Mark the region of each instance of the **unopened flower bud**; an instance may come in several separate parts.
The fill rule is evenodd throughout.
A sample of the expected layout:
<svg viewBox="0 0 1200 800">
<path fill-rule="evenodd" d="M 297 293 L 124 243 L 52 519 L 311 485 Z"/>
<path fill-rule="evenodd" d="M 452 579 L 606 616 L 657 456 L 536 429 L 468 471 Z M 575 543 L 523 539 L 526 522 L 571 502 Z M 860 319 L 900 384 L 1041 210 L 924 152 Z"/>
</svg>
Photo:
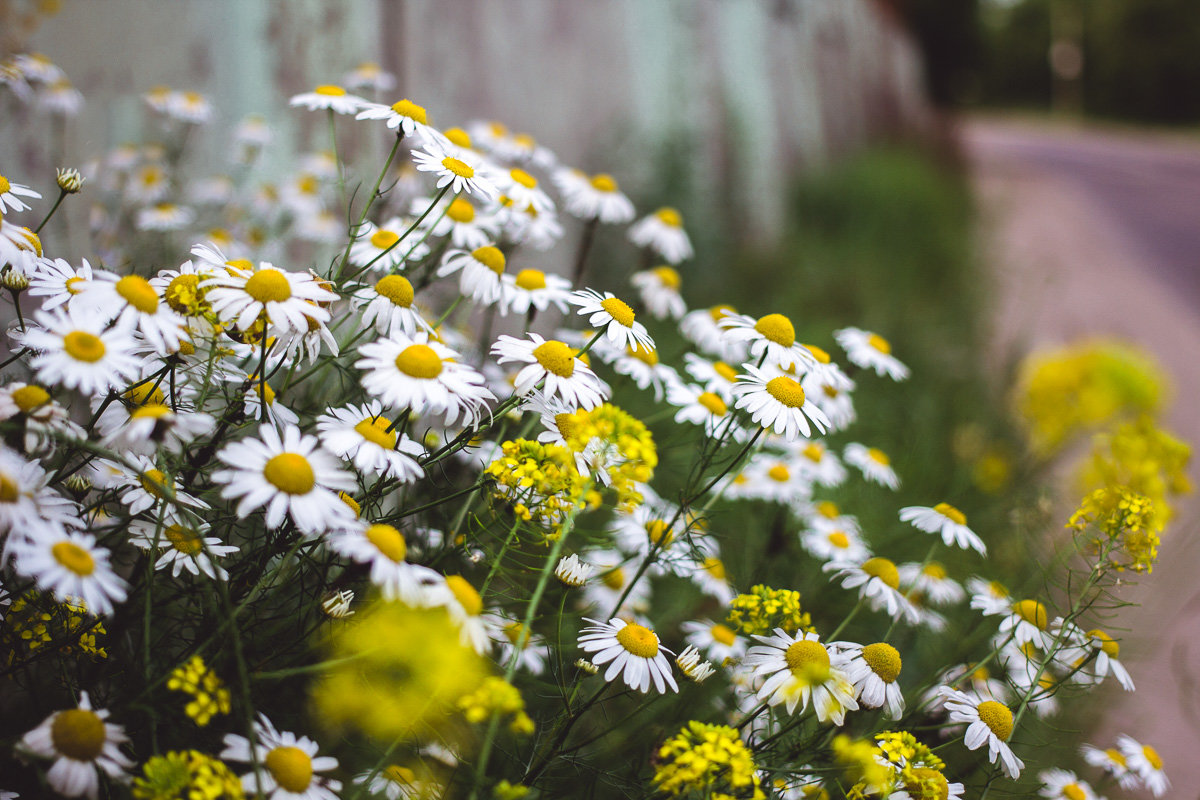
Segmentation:
<svg viewBox="0 0 1200 800">
<path fill-rule="evenodd" d="M 28 277 L 23 270 L 13 265 L 9 265 L 0 272 L 0 284 L 11 291 L 18 292 L 25 290 L 29 286 L 29 281 Z"/>
<path fill-rule="evenodd" d="M 65 193 L 70 194 L 79 193 L 85 180 L 77 169 L 71 168 L 58 168 L 56 178 L 57 185 Z"/>
</svg>

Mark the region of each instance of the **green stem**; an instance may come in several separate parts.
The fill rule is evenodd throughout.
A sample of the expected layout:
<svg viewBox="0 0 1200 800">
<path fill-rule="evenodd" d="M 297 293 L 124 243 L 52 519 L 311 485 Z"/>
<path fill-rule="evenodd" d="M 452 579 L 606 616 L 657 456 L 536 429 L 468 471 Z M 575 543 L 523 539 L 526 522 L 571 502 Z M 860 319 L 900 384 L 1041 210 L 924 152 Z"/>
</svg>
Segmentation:
<svg viewBox="0 0 1200 800">
<path fill-rule="evenodd" d="M 39 234 L 60 206 L 67 195 L 66 191 L 60 189 L 60 194 L 56 201 L 43 220 L 34 231 L 35 234 Z"/>
</svg>

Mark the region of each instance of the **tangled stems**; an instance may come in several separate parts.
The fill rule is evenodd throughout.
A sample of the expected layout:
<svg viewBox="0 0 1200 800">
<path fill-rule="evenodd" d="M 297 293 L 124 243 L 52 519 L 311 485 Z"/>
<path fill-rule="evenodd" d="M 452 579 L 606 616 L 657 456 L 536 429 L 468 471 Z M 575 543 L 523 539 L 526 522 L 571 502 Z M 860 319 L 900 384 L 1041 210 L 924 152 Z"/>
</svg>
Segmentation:
<svg viewBox="0 0 1200 800">
<path fill-rule="evenodd" d="M 397 136 L 389 154 L 378 176 L 372 191 L 349 237 L 338 267 L 335 282 L 340 282 L 349 258 L 350 251 L 359 231 L 364 223 L 375 200 L 381 196 L 379 190 L 383 180 L 396 156 L 403 136 L 402 132 Z"/>
</svg>

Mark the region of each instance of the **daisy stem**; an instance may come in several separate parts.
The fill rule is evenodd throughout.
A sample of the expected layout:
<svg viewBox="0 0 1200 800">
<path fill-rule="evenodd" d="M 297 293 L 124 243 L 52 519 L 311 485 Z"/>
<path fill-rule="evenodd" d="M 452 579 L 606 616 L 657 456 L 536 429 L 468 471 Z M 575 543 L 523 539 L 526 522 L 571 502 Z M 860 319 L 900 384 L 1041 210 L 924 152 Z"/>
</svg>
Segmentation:
<svg viewBox="0 0 1200 800">
<path fill-rule="evenodd" d="M 12 294 L 14 307 L 18 319 L 20 331 L 24 332 L 26 327 L 20 303 L 20 291 L 10 289 L 10 293 Z"/>
<path fill-rule="evenodd" d="M 357 237 L 357 233 L 361 228 L 374 201 L 380 196 L 379 189 L 398 151 L 403 135 L 397 136 L 395 141 L 382 169 L 379 174 L 371 194 L 364 207 L 354 228 L 350 233 L 347 244 L 341 257 L 337 273 L 336 282 L 340 283 L 342 274 L 346 266 L 352 246 Z"/>
<path fill-rule="evenodd" d="M 258 756 L 258 741 L 254 728 L 253 709 L 248 668 L 242 646 L 239 628 L 236 617 L 237 610 L 233 607 L 230 597 L 227 582 L 218 580 L 216 584 L 223 612 L 227 621 L 235 660 L 240 691 L 244 725 L 249 743 L 250 759 L 255 782 L 255 788 L 258 796 L 263 796 L 263 785 Z"/>
<path fill-rule="evenodd" d="M 769 705 L 768 701 L 763 701 L 749 712 L 738 722 L 733 726 L 739 731 L 756 718 Z"/>
<path fill-rule="evenodd" d="M 264 424 L 268 421 L 268 401 L 266 391 L 266 365 L 268 350 L 268 337 L 265 325 L 262 335 L 262 343 L 259 376 L 260 416 L 260 422 Z"/>
<path fill-rule="evenodd" d="M 355 274 L 359 274 L 369 269 L 377 262 L 394 249 L 410 235 L 426 218 L 449 191 L 451 185 L 447 185 L 440 190 L 426 209 L 406 230 L 398 239 L 358 270 Z M 339 271 L 339 282 L 341 278 L 341 272 Z"/>
<path fill-rule="evenodd" d="M 861 596 L 856 604 L 849 613 L 835 629 L 835 630 L 826 637 L 826 641 L 833 641 L 854 618 L 859 613 L 865 602 Z M 883 638 L 886 642 L 887 635 Z"/>
<path fill-rule="evenodd" d="M 599 222 L 598 216 L 586 223 L 582 236 L 572 275 L 572 284 L 578 289 L 585 270 L 587 257 L 591 249 Z"/>
<path fill-rule="evenodd" d="M 34 231 L 35 234 L 40 234 L 41 231 L 55 213 L 68 193 L 64 190 L 60 190 L 60 194 L 56 201 L 43 220 Z"/>
<path fill-rule="evenodd" d="M 435 330 L 441 326 L 449 317 L 458 306 L 465 295 L 458 294 L 454 301 L 450 306 L 438 319 L 433 326 Z"/>
<path fill-rule="evenodd" d="M 549 765 L 551 760 L 565 742 L 574 725 L 591 706 L 595 704 L 613 682 L 607 681 L 587 700 L 574 712 L 572 713 L 561 727 L 554 741 L 535 766 L 530 767 L 521 782 L 528 786 L 532 786 Z"/>
<path fill-rule="evenodd" d="M 338 150 L 336 133 L 335 114 L 332 108 L 328 108 L 327 114 L 332 150 L 335 161 L 335 166 L 338 172 L 338 184 L 343 206 L 348 207 L 345 183 L 345 174 Z"/>
<path fill-rule="evenodd" d="M 516 517 L 509 531 L 499 552 L 493 560 L 491 567 L 481 586 L 479 592 L 481 599 L 486 596 L 486 592 L 499 567 L 502 560 L 514 539 L 519 526 L 520 518 Z"/>
</svg>

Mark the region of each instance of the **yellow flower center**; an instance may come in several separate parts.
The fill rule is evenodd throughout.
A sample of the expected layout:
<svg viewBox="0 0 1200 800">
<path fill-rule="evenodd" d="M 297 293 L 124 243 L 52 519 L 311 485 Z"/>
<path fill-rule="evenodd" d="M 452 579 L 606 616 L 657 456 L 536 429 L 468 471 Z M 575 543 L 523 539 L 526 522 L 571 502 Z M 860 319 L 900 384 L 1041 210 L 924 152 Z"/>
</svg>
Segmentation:
<svg viewBox="0 0 1200 800">
<path fill-rule="evenodd" d="M 387 299 L 395 305 L 404 308 L 410 308 L 413 304 L 415 295 L 413 286 L 409 280 L 399 275 L 387 275 L 380 279 L 374 287 L 377 294 Z"/>
<path fill-rule="evenodd" d="M 103 749 L 106 739 L 105 725 L 102 719 L 92 711 L 84 709 L 73 709 L 57 712 L 51 725 L 51 738 L 55 750 L 70 759 L 83 762 L 93 761 L 99 756 Z"/>
<path fill-rule="evenodd" d="M 372 246 L 381 250 L 386 250 L 390 248 L 398 242 L 400 237 L 397 233 L 385 229 L 381 229 L 372 234 L 369 240 Z"/>
<path fill-rule="evenodd" d="M 1119 657 L 1119 643 L 1104 631 L 1099 629 L 1094 629 L 1086 633 L 1089 638 L 1096 639 L 1101 642 L 1101 651 L 1113 658 Z"/>
<path fill-rule="evenodd" d="M 104 343 L 99 337 L 84 331 L 72 331 L 64 336 L 64 351 L 75 360 L 90 363 L 98 362 L 104 357 L 106 350 Z"/>
<path fill-rule="evenodd" d="M 934 508 L 935 511 L 950 519 L 954 522 L 960 525 L 966 525 L 966 518 L 964 514 L 956 508 L 946 503 L 942 502 L 937 504 Z"/>
<path fill-rule="evenodd" d="M 402 533 L 396 527 L 386 524 L 373 524 L 366 529 L 365 534 L 366 538 L 385 556 L 397 564 L 405 561 L 407 551 L 406 542 Z"/>
<path fill-rule="evenodd" d="M 990 680 L 991 674 L 986 666 L 979 666 L 972 671 L 971 676 L 972 681 L 983 682 Z"/>
<path fill-rule="evenodd" d="M 139 477 L 139 483 L 146 492 L 156 497 L 163 498 L 164 494 L 162 487 L 173 488 L 173 481 L 167 478 L 163 472 L 157 469 L 152 468 L 144 471 Z"/>
<path fill-rule="evenodd" d="M 831 501 L 822 501 L 816 504 L 816 511 L 822 516 L 828 519 L 836 519 L 840 514 L 840 510 L 836 504 Z"/>
<path fill-rule="evenodd" d="M 6 193 L 10 190 L 11 186 L 10 182 L 2 175 L 0 175 L 0 194 Z"/>
<path fill-rule="evenodd" d="M 662 520 L 652 520 L 646 523 L 644 527 L 646 531 L 648 540 L 652 543 L 664 548 L 670 545 L 674 537 L 674 532 L 668 527 L 666 522 Z"/>
<path fill-rule="evenodd" d="M 664 287 L 677 291 L 681 288 L 682 282 L 681 277 L 676 270 L 668 266 L 658 266 L 651 270 Z"/>
<path fill-rule="evenodd" d="M 549 340 L 534 348 L 532 352 L 537 361 L 546 371 L 563 378 L 568 378 L 572 376 L 575 368 L 575 358 L 573 352 L 565 343 L 554 340 Z"/>
<path fill-rule="evenodd" d="M 785 465 L 778 463 L 769 468 L 767 474 L 769 478 L 777 482 L 787 482 L 790 478 L 790 473 Z"/>
<path fill-rule="evenodd" d="M 95 570 L 95 561 L 87 550 L 69 541 L 61 541 L 52 546 L 51 551 L 55 559 L 60 565 L 79 576 L 90 576 Z"/>
<path fill-rule="evenodd" d="M 432 348 L 423 344 L 412 344 L 395 357 L 395 366 L 403 373 L 411 377 L 428 380 L 436 378 L 443 370 L 442 360 Z"/>
<path fill-rule="evenodd" d="M 426 109 L 406 99 L 402 99 L 391 106 L 393 112 L 401 116 L 410 118 L 421 124 L 428 124 Z"/>
<path fill-rule="evenodd" d="M 636 623 L 629 623 L 617 631 L 616 637 L 620 645 L 626 650 L 635 656 L 647 659 L 655 658 L 659 651 L 659 640 L 655 633 L 649 629 Z"/>
<path fill-rule="evenodd" d="M 1048 622 L 1048 617 L 1046 609 L 1043 604 L 1035 600 L 1027 600 L 1016 601 L 1012 606 L 1012 612 L 1023 620 L 1035 626 L 1040 630 L 1045 630 Z"/>
<path fill-rule="evenodd" d="M 827 351 L 817 346 L 809 344 L 806 344 L 802 346 L 809 351 L 820 364 L 829 364 L 832 360 Z"/>
<path fill-rule="evenodd" d="M 805 392 L 797 381 L 786 376 L 779 376 L 769 380 L 766 384 L 766 390 L 772 397 L 788 408 L 799 408 L 804 405 L 806 397 Z"/>
<path fill-rule="evenodd" d="M 510 643 L 515 646 L 520 639 L 525 628 L 522 623 L 513 621 L 504 626 L 503 633 Z M 526 637 L 526 647 L 530 638 Z"/>
<path fill-rule="evenodd" d="M 1122 767 L 1127 767 L 1126 759 L 1120 751 L 1113 748 L 1109 748 L 1104 751 L 1106 756 L 1114 763 Z"/>
<path fill-rule="evenodd" d="M 314 91 L 315 94 L 326 96 L 343 96 L 346 94 L 346 90 L 339 86 L 333 85 L 319 85 Z"/>
<path fill-rule="evenodd" d="M 886 643 L 881 642 L 867 645 L 862 648 L 862 655 L 864 660 L 874 673 L 880 677 L 885 683 L 894 683 L 902 670 L 902 660 L 896 648 Z"/>
<path fill-rule="evenodd" d="M 818 642 L 810 640 L 800 640 L 790 644 L 785 653 L 785 660 L 789 668 L 795 676 L 804 678 L 815 683 L 821 683 L 829 677 L 830 659 L 827 649 Z"/>
<path fill-rule="evenodd" d="M 623 571 L 619 566 L 601 575 L 601 579 L 608 588 L 615 590 L 623 588 L 625 584 L 625 577 Z"/>
<path fill-rule="evenodd" d="M 718 304 L 709 308 L 709 314 L 712 321 L 716 323 L 720 321 L 724 316 L 736 313 L 735 307 L 725 304 Z"/>
<path fill-rule="evenodd" d="M 343 491 L 338 493 L 339 499 L 352 510 L 356 518 L 361 516 L 361 506 L 355 499 L 346 492 Z"/>
<path fill-rule="evenodd" d="M 64 287 L 70 295 L 78 295 L 82 290 L 81 284 L 86 282 L 86 279 L 80 276 L 73 276 L 65 281 Z"/>
<path fill-rule="evenodd" d="M 922 568 L 922 574 L 936 580 L 943 580 L 947 578 L 947 572 L 944 566 L 938 562 L 930 562 Z"/>
<path fill-rule="evenodd" d="M 475 177 L 475 170 L 470 166 L 461 160 L 453 157 L 447 157 L 442 160 L 442 164 L 445 168 L 456 176 L 469 179 Z"/>
<path fill-rule="evenodd" d="M 460 223 L 471 223 L 475 218 L 476 214 L 473 205 L 467 200 L 461 197 L 456 197 L 450 204 L 447 210 L 446 214 L 453 222 Z"/>
<path fill-rule="evenodd" d="M 890 459 L 887 454 L 880 450 L 875 448 L 869 448 L 867 452 L 868 457 L 873 461 L 883 466 L 890 466 Z"/>
<path fill-rule="evenodd" d="M 997 581 L 991 581 L 988 585 L 988 590 L 993 597 L 998 598 L 1003 598 L 1008 597 L 1009 593 L 1005 585 Z"/>
<path fill-rule="evenodd" d="M 157 311 L 159 299 L 153 288 L 146 279 L 136 275 L 128 275 L 119 279 L 116 283 L 115 288 L 117 292 L 127 303 L 143 313 L 152 314 Z"/>
<path fill-rule="evenodd" d="M 504 273 L 506 262 L 503 252 L 493 246 L 486 246 L 475 249 L 472 253 L 474 259 L 498 275 Z"/>
<path fill-rule="evenodd" d="M 267 268 L 255 272 L 247 281 L 244 288 L 247 294 L 256 301 L 262 303 L 287 301 L 292 295 L 290 284 L 282 272 L 275 269 Z"/>
<path fill-rule="evenodd" d="M 199 286 L 199 276 L 195 274 L 181 274 L 170 281 L 164 293 L 167 304 L 176 312 L 182 314 L 190 314 L 193 310 L 192 304 L 200 299 L 203 293 Z"/>
<path fill-rule="evenodd" d="M 13 391 L 11 396 L 14 403 L 22 413 L 27 414 L 50 401 L 50 396 L 46 390 L 36 385 L 27 385 Z"/>
<path fill-rule="evenodd" d="M 1063 786 L 1061 790 L 1062 796 L 1068 800 L 1086 800 L 1086 795 L 1082 787 L 1075 783 L 1070 783 Z"/>
<path fill-rule="evenodd" d="M 177 525 L 168 525 L 163 532 L 164 536 L 174 549 L 188 556 L 195 556 L 201 553 L 203 548 L 203 539 L 197 531 Z"/>
<path fill-rule="evenodd" d="M 18 243 L 19 248 L 25 250 L 35 252 L 37 256 L 41 257 L 43 253 L 40 237 L 33 231 L 26 227 L 22 227 L 19 232 L 26 240 L 25 244 Z"/>
<path fill-rule="evenodd" d="M 682 226 L 682 218 L 680 214 L 676 209 L 669 207 L 662 207 L 654 213 L 657 219 L 668 226 L 678 228 Z"/>
<path fill-rule="evenodd" d="M 472 141 L 468 133 L 460 127 L 453 127 L 443 132 L 444 136 L 455 145 L 462 148 L 469 149 L 472 147 Z"/>
<path fill-rule="evenodd" d="M 713 557 L 708 557 L 701 563 L 701 568 L 715 579 L 721 580 L 725 580 L 727 574 L 726 569 L 723 563 L 720 559 Z"/>
<path fill-rule="evenodd" d="M 773 313 L 760 318 L 756 323 L 754 327 L 759 334 L 770 341 L 785 347 L 791 347 L 795 342 L 795 332 L 793 324 L 788 317 L 777 313 Z"/>
<path fill-rule="evenodd" d="M 626 352 L 630 356 L 650 366 L 656 366 L 659 362 L 659 358 L 656 350 L 650 349 L 645 349 L 641 346 L 636 346 L 627 348 Z"/>
<path fill-rule="evenodd" d="M 628 305 L 618 298 L 611 297 L 604 300 L 600 303 L 601 307 L 620 325 L 627 328 L 632 327 L 635 320 L 635 313 Z"/>
<path fill-rule="evenodd" d="M 592 187 L 601 192 L 610 193 L 616 192 L 619 189 L 616 181 L 610 174 L 596 174 L 589 179 Z"/>
<path fill-rule="evenodd" d="M 728 411 L 727 405 L 721 397 L 711 392 L 703 392 L 697 397 L 697 402 L 715 416 L 724 416 Z"/>
<path fill-rule="evenodd" d="M 515 281 L 516 286 L 527 291 L 532 291 L 546 288 L 546 281 L 544 272 L 536 269 L 523 269 L 517 275 Z"/>
<path fill-rule="evenodd" d="M 849 547 L 850 543 L 849 537 L 842 531 L 833 531 L 827 535 L 827 540 L 830 544 L 839 549 L 846 549 Z"/>
<path fill-rule="evenodd" d="M 1152 767 L 1156 770 L 1161 770 L 1163 767 L 1163 762 L 1156 749 L 1149 745 L 1143 745 L 1143 754 Z"/>
<path fill-rule="evenodd" d="M 312 781 L 313 768 L 311 758 L 299 748 L 287 746 L 273 748 L 265 757 L 265 765 L 279 786 L 288 792 L 299 794 L 307 790 Z"/>
<path fill-rule="evenodd" d="M 723 379 L 731 383 L 735 381 L 738 375 L 737 369 L 722 361 L 718 361 L 713 364 L 714 372 Z"/>
<path fill-rule="evenodd" d="M 159 419 L 169 415 L 173 412 L 168 406 L 161 404 L 146 404 L 133 410 L 129 417 L 132 419 Z"/>
<path fill-rule="evenodd" d="M 837 397 L 840 393 L 836 388 L 830 385 L 824 385 L 822 389 L 827 398 L 833 399 Z"/>
<path fill-rule="evenodd" d="M 889 342 L 881 336 L 871 333 L 868 338 L 867 341 L 870 346 L 881 353 L 886 354 L 890 354 L 891 350 L 891 346 Z"/>
<path fill-rule="evenodd" d="M 393 764 L 384 769 L 381 774 L 384 779 L 392 783 L 400 785 L 411 785 L 415 780 L 415 775 L 412 770 L 405 767 Z"/>
<path fill-rule="evenodd" d="M 1001 741 L 1007 742 L 1013 732 L 1013 718 L 1011 710 L 1006 706 L 998 702 L 989 700 L 980 703 L 977 709 L 978 716 Z"/>
<path fill-rule="evenodd" d="M 939 770 L 927 767 L 916 767 L 911 770 L 912 780 L 905 783 L 905 792 L 915 800 L 946 800 L 949 796 L 949 783 Z"/>
<path fill-rule="evenodd" d="M 315 485 L 315 476 L 311 465 L 305 457 L 296 453 L 285 452 L 271 458 L 263 468 L 263 474 L 267 481 L 283 492 L 294 495 L 303 495 L 311 491 Z"/>
<path fill-rule="evenodd" d="M 537 180 L 527 172 L 519 168 L 515 168 L 510 171 L 511 178 L 517 183 L 527 188 L 533 188 L 537 186 Z"/>
<path fill-rule="evenodd" d="M 861 568 L 866 574 L 879 579 L 886 585 L 896 591 L 899 586 L 899 575 L 897 567 L 891 560 L 880 557 L 874 557 L 865 561 Z"/>
<path fill-rule="evenodd" d="M 476 589 L 464 578 L 458 575 L 450 575 L 446 577 L 446 584 L 466 613 L 470 616 L 478 616 L 483 610 L 483 601 Z"/>
<path fill-rule="evenodd" d="M 818 443 L 811 443 L 804 448 L 802 452 L 811 461 L 819 463 L 822 459 L 826 449 Z"/>
<path fill-rule="evenodd" d="M 719 623 L 713 625 L 710 631 L 713 640 L 727 646 L 732 646 L 736 640 L 736 633 L 729 627 Z"/>
<path fill-rule="evenodd" d="M 398 436 L 396 432 L 387 430 L 391 425 L 391 420 L 381 416 L 376 418 L 367 417 L 356 424 L 353 429 L 365 440 L 388 450 L 394 450 Z"/>
</svg>

